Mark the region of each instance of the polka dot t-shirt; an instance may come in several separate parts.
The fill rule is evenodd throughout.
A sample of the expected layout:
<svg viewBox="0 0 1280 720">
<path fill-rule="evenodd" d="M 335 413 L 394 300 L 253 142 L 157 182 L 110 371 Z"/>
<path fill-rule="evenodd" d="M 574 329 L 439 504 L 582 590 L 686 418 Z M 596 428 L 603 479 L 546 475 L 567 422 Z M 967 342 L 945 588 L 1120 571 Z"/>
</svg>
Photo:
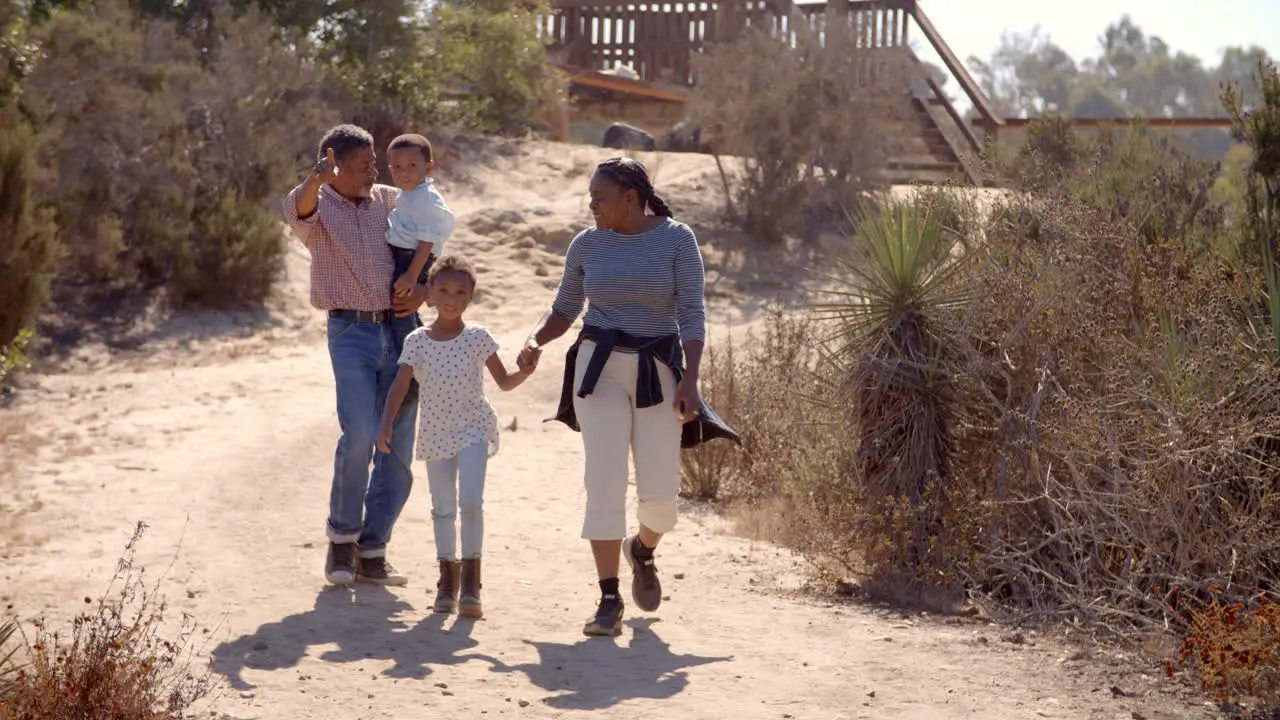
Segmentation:
<svg viewBox="0 0 1280 720">
<path fill-rule="evenodd" d="M 411 366 L 420 387 L 418 434 L 416 445 L 416 459 L 430 461 L 453 457 L 470 445 L 480 442 L 488 442 L 490 456 L 498 450 L 498 434 L 496 413 L 484 393 L 483 374 L 485 363 L 500 347 L 487 328 L 469 323 L 456 338 L 446 341 L 432 340 L 425 325 L 414 331 L 405 340 L 398 364 Z"/>
</svg>

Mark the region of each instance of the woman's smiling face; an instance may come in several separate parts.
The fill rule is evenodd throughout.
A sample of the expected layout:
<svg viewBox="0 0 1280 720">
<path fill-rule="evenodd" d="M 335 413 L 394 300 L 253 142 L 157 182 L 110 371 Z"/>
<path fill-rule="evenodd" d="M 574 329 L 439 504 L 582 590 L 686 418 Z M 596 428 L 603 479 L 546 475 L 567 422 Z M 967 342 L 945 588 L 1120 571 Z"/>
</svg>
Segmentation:
<svg viewBox="0 0 1280 720">
<path fill-rule="evenodd" d="M 636 197 L 636 191 L 622 186 L 603 173 L 597 172 L 592 177 L 589 188 L 590 198 L 590 208 L 597 228 L 605 230 L 615 230 L 624 225 L 630 213 L 630 207 Z"/>
</svg>

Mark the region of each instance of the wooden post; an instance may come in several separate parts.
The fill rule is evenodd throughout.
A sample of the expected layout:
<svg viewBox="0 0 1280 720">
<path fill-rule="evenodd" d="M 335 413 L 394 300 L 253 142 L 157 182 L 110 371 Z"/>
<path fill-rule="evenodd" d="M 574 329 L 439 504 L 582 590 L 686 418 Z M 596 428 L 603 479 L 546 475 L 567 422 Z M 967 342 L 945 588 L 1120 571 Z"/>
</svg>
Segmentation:
<svg viewBox="0 0 1280 720">
<path fill-rule="evenodd" d="M 825 43 L 832 52 L 843 53 L 852 52 L 849 46 L 850 36 L 850 6 L 848 0 L 828 0 L 825 12 Z"/>
</svg>

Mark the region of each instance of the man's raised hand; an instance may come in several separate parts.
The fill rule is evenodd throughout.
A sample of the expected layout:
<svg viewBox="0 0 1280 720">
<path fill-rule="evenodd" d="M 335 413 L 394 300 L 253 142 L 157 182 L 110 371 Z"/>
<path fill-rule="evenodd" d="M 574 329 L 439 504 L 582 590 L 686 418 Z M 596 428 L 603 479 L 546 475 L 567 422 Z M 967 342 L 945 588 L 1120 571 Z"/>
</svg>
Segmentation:
<svg viewBox="0 0 1280 720">
<path fill-rule="evenodd" d="M 338 175 L 336 160 L 333 148 L 330 147 L 326 149 L 326 155 L 318 161 L 313 171 L 312 179 L 321 184 L 328 184 L 334 181 Z"/>
</svg>

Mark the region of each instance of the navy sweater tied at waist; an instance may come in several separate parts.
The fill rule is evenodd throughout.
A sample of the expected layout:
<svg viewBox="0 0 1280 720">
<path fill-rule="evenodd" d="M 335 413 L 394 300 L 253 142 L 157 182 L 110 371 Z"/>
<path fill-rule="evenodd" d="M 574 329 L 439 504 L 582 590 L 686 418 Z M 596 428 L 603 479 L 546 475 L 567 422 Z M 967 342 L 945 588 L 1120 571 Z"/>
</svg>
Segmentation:
<svg viewBox="0 0 1280 720">
<path fill-rule="evenodd" d="M 684 374 L 683 353 L 679 338 L 676 334 L 657 337 L 638 337 L 619 330 L 600 328 L 587 324 L 567 352 L 563 385 L 557 413 L 551 420 L 560 421 L 575 431 L 580 431 L 573 402 L 573 390 L 578 352 L 582 341 L 592 341 L 596 347 L 589 360 L 578 393 L 578 397 L 586 397 L 592 393 L 610 355 L 616 348 L 638 353 L 638 375 L 635 399 L 637 410 L 665 402 L 656 364 L 660 361 L 671 370 L 678 383 Z M 681 447 L 690 448 L 716 438 L 727 439 L 741 445 L 741 438 L 714 411 L 703 398 L 695 419 L 683 425 Z"/>
</svg>

